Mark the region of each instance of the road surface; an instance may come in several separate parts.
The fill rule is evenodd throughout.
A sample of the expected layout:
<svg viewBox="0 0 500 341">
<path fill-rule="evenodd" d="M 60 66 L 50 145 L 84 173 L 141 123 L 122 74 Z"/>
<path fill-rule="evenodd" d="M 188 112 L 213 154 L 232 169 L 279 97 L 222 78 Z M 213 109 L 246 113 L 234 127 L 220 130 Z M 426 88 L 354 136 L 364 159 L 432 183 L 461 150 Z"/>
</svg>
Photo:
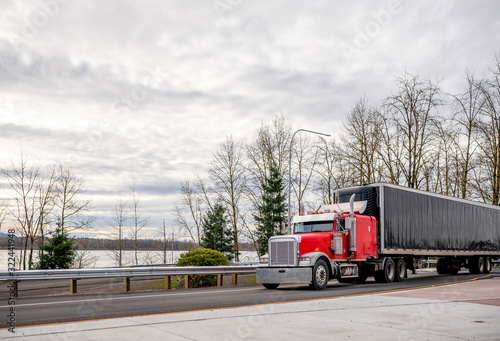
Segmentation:
<svg viewBox="0 0 500 341">
<path fill-rule="evenodd" d="M 306 285 L 282 285 L 276 290 L 267 290 L 260 285 L 159 291 L 116 293 L 110 294 L 31 297 L 27 298 L 19 297 L 16 301 L 16 326 L 24 326 L 122 317 L 150 315 L 177 312 L 257 305 L 257 304 L 287 302 L 361 295 L 432 286 L 448 283 L 495 277 L 500 277 L 500 269 L 495 267 L 490 275 L 472 275 L 465 271 L 455 275 L 437 275 L 434 271 L 422 270 L 402 282 L 386 284 L 377 283 L 369 279 L 365 284 L 341 284 L 333 279 L 325 290 L 318 291 L 312 290 Z M 3 317 L 10 307 L 5 299 L 0 305 L 0 312 Z"/>
</svg>

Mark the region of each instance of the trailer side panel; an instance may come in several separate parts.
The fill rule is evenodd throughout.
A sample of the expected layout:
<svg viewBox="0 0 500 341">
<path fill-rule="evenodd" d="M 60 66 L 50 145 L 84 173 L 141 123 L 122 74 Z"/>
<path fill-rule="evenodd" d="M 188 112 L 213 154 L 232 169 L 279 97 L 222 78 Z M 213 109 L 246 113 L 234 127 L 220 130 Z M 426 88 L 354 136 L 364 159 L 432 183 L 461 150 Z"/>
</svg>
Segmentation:
<svg viewBox="0 0 500 341">
<path fill-rule="evenodd" d="M 383 247 L 385 249 L 448 250 L 493 251 L 500 251 L 500 208 L 467 201 L 454 199 L 413 190 L 402 189 L 381 183 L 380 189 L 384 191 L 382 207 L 383 226 L 382 231 L 384 240 Z"/>
</svg>

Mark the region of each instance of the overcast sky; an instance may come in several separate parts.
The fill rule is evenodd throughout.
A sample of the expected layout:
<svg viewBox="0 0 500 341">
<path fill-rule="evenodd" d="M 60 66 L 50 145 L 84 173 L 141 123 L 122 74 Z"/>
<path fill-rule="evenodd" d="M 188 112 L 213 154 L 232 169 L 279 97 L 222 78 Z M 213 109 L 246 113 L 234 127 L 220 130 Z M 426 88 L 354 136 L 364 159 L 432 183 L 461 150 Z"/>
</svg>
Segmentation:
<svg viewBox="0 0 500 341">
<path fill-rule="evenodd" d="M 221 141 L 231 134 L 235 139 L 252 138 L 262 121 L 269 121 L 273 115 L 282 114 L 296 127 L 336 134 L 347 111 L 363 95 L 375 106 L 395 89 L 395 78 L 406 71 L 439 80 L 444 92 L 460 92 L 464 87 L 464 69 L 469 68 L 480 76 L 486 74 L 500 50 L 500 1 L 257 1 L 239 0 L 161 1 L 79 1 L 63 0 L 28 1 L 0 0 L 0 169 L 19 159 L 21 147 L 43 166 L 59 161 L 69 162 L 77 175 L 84 177 L 98 217 L 109 215 L 121 191 L 125 194 L 134 178 L 146 213 L 152 214 L 152 225 L 159 226 L 162 216 L 167 218 L 176 198 L 180 180 L 204 169 Z M 0 198 L 9 196 L 4 190 Z"/>
</svg>

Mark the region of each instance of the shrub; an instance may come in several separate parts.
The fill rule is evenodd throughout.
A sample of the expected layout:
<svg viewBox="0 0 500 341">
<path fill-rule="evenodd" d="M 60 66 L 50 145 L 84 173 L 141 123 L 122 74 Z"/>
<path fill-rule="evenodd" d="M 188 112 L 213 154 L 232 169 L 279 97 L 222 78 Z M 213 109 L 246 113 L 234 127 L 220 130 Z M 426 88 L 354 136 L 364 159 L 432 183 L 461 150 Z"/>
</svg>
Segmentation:
<svg viewBox="0 0 500 341">
<path fill-rule="evenodd" d="M 185 253 L 181 254 L 177 262 L 176 266 L 210 266 L 229 265 L 228 258 L 221 252 L 215 250 L 204 248 L 198 248 Z M 190 287 L 195 287 L 212 286 L 216 285 L 217 281 L 217 275 L 196 275 L 194 276 L 190 276 Z"/>
</svg>

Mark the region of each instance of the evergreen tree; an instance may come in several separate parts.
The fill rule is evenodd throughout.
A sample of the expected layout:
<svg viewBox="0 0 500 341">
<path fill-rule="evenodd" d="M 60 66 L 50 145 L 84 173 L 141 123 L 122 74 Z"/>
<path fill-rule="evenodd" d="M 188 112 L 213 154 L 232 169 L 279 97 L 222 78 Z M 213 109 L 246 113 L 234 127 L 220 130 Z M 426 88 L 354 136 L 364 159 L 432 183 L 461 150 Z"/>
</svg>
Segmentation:
<svg viewBox="0 0 500 341">
<path fill-rule="evenodd" d="M 228 220 L 224 206 L 219 202 L 214 205 L 213 210 L 207 213 L 203 218 L 202 223 L 203 235 L 201 243 L 202 247 L 223 252 L 230 260 L 233 258 L 234 240 L 233 234 L 228 224 Z"/>
<path fill-rule="evenodd" d="M 76 256 L 76 251 L 79 247 L 74 244 L 74 238 L 70 238 L 66 233 L 61 231 L 60 227 L 58 227 L 53 235 L 45 245 L 41 245 L 39 249 L 43 252 L 40 256 L 40 259 L 37 268 L 40 269 L 69 269 L 73 262 Z"/>
<path fill-rule="evenodd" d="M 262 204 L 257 207 L 258 211 L 258 214 L 253 216 L 257 223 L 257 243 L 259 247 L 258 253 L 261 255 L 268 253 L 268 241 L 271 236 L 282 234 L 282 230 L 285 226 L 286 218 L 286 198 L 283 192 L 284 186 L 283 179 L 276 166 L 272 164 L 269 170 L 269 174 L 262 185 Z"/>
</svg>

